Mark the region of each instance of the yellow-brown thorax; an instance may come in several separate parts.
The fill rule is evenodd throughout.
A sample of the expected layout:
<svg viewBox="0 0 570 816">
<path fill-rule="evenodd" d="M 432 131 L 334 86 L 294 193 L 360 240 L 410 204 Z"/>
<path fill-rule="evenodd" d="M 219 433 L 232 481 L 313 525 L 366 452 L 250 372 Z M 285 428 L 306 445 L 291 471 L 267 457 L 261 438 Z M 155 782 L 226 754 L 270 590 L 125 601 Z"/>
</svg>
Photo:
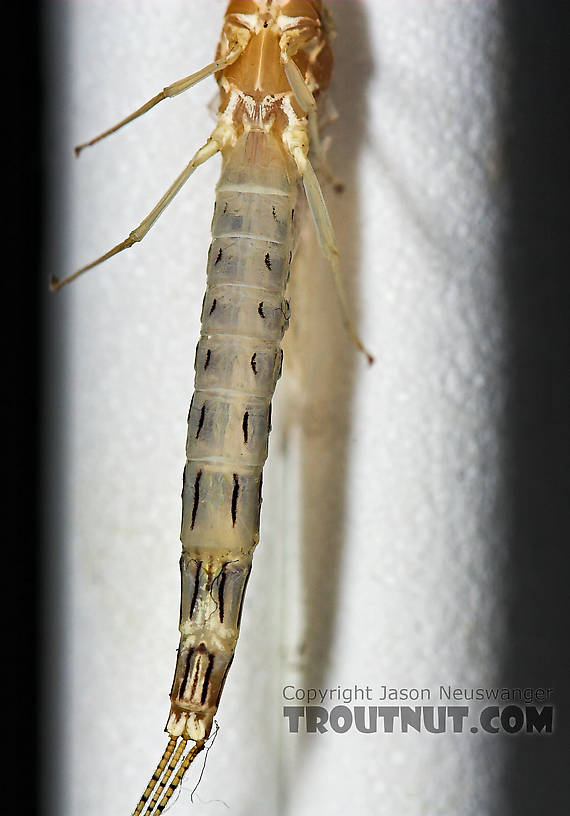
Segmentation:
<svg viewBox="0 0 570 816">
<path fill-rule="evenodd" d="M 246 47 L 237 60 L 217 75 L 221 90 L 220 113 L 229 115 L 238 133 L 247 125 L 267 129 L 275 127 L 281 135 L 290 122 L 293 114 L 299 121 L 305 116 L 293 93 L 283 66 L 284 54 L 296 63 L 314 97 L 329 86 L 333 63 L 332 51 L 329 44 L 331 33 L 328 19 L 321 0 L 232 0 L 228 6 L 216 58 L 224 57 L 238 38 L 249 37 Z"/>
</svg>

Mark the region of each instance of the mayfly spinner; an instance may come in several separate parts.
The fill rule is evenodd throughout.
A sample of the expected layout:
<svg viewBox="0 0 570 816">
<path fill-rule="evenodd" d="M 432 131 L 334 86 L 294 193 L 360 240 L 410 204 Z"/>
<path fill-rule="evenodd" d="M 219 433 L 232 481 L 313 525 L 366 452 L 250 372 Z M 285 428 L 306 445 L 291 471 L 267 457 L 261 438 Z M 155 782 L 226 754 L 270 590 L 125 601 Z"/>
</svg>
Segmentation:
<svg viewBox="0 0 570 816">
<path fill-rule="evenodd" d="M 289 303 L 284 297 L 292 258 L 294 218 L 298 181 L 303 185 L 321 248 L 329 263 L 347 331 L 371 362 L 350 321 L 342 288 L 334 233 L 318 181 L 308 154 L 326 171 L 318 130 L 317 100 L 329 84 L 332 68 L 330 17 L 320 0 L 233 0 L 228 5 L 215 61 L 193 74 L 170 85 L 125 119 L 76 149 L 77 153 L 124 126 L 164 99 L 181 93 L 214 73 L 220 88 L 219 122 L 208 139 L 141 224 L 111 250 L 63 280 L 52 279 L 53 290 L 141 240 L 196 168 L 220 151 L 223 161 L 221 176 L 217 186 L 200 337 L 195 358 L 195 390 L 188 417 L 187 458 L 183 480 L 180 641 L 166 729 L 170 741 L 134 813 L 158 814 L 163 810 L 209 736 L 237 642 L 245 592 L 259 535 L 262 471 L 267 454 L 272 398 L 282 364 L 281 340 L 289 322 Z"/>
</svg>

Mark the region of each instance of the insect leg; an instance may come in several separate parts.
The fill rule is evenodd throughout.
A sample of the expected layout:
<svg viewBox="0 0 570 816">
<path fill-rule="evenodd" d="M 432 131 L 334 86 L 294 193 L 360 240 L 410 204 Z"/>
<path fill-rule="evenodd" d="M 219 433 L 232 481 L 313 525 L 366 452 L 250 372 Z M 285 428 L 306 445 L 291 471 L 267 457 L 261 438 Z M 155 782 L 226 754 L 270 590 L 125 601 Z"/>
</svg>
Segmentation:
<svg viewBox="0 0 570 816">
<path fill-rule="evenodd" d="M 53 275 L 50 281 L 50 287 L 52 291 L 56 291 L 88 270 L 98 265 L 127 248 L 131 247 L 134 243 L 141 241 L 154 223 L 198 166 L 206 161 L 220 150 L 223 142 L 216 135 L 216 130 L 209 139 L 196 153 L 192 159 L 152 210 L 134 230 L 122 241 L 110 250 L 95 260 L 60 281 Z"/>
<path fill-rule="evenodd" d="M 337 191 L 342 191 L 344 185 L 334 175 L 328 165 L 321 142 L 318 126 L 316 100 L 308 87 L 300 70 L 297 65 L 290 57 L 286 48 L 282 48 L 281 57 L 286 76 L 298 104 L 307 116 L 311 145 L 311 149 L 314 153 L 318 163 L 318 167 L 331 183 Z"/>
<path fill-rule="evenodd" d="M 249 32 L 244 30 L 244 35 L 239 37 L 224 57 L 216 60 L 198 71 L 167 86 L 135 111 L 111 127 L 92 139 L 75 147 L 76 157 L 85 148 L 93 145 L 107 136 L 115 132 L 122 127 L 150 110 L 162 100 L 173 97 L 185 91 L 205 78 L 226 68 L 238 59 L 242 53 L 249 40 Z"/>
<path fill-rule="evenodd" d="M 313 220 L 316 228 L 318 241 L 322 251 L 329 262 L 345 328 L 359 350 L 367 357 L 369 364 L 373 363 L 374 359 L 364 346 L 355 328 L 351 319 L 339 266 L 339 255 L 333 228 L 319 182 L 311 164 L 305 155 L 301 146 L 292 146 L 292 154 L 302 178 L 307 199 Z"/>
</svg>

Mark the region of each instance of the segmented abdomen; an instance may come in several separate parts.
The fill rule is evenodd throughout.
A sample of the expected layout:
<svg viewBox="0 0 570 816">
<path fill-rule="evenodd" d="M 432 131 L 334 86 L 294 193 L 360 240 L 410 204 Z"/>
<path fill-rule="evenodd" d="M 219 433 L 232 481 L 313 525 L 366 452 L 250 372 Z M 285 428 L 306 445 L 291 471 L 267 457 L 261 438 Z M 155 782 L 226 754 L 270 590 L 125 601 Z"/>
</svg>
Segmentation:
<svg viewBox="0 0 570 816">
<path fill-rule="evenodd" d="M 188 418 L 187 456 L 183 484 L 180 641 L 167 732 L 199 740 L 209 733 L 237 641 L 244 595 L 259 534 L 262 470 L 267 454 L 273 391 L 281 372 L 282 353 L 279 345 L 289 320 L 289 307 L 284 295 L 292 256 L 293 224 L 297 176 L 274 136 L 257 129 L 244 133 L 225 159 L 217 191 L 208 261 L 207 287 L 203 305 L 201 336 L 196 350 L 195 389 Z"/>
</svg>

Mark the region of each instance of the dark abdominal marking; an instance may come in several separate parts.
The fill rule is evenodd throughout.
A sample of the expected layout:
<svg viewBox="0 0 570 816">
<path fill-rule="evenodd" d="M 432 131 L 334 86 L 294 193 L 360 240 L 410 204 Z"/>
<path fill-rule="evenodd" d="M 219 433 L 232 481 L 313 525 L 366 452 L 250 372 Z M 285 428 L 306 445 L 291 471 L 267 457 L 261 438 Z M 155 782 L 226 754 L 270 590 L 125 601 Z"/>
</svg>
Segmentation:
<svg viewBox="0 0 570 816">
<path fill-rule="evenodd" d="M 192 513 L 191 520 L 191 525 L 190 529 L 193 529 L 194 527 L 198 506 L 199 498 L 199 485 L 202 474 L 201 469 L 196 476 L 194 487 L 194 497 Z"/>
<path fill-rule="evenodd" d="M 232 494 L 231 508 L 232 524 L 235 527 L 237 516 L 237 507 L 239 492 L 239 481 L 238 476 L 235 472 L 233 475 L 234 486 Z"/>
<path fill-rule="evenodd" d="M 198 594 L 199 584 L 199 578 L 202 565 L 201 560 L 197 565 L 192 598 L 189 611 L 189 618 L 191 619 L 193 615 Z"/>
<path fill-rule="evenodd" d="M 226 578 L 226 574 L 225 570 L 228 563 L 224 563 L 221 570 L 218 592 L 218 599 L 219 619 L 221 623 L 223 623 L 224 615 L 224 589 Z"/>
<path fill-rule="evenodd" d="M 203 426 L 205 414 L 206 405 L 205 401 L 202 406 L 198 424 L 198 426 L 195 437 L 196 439 L 198 438 Z"/>
</svg>

